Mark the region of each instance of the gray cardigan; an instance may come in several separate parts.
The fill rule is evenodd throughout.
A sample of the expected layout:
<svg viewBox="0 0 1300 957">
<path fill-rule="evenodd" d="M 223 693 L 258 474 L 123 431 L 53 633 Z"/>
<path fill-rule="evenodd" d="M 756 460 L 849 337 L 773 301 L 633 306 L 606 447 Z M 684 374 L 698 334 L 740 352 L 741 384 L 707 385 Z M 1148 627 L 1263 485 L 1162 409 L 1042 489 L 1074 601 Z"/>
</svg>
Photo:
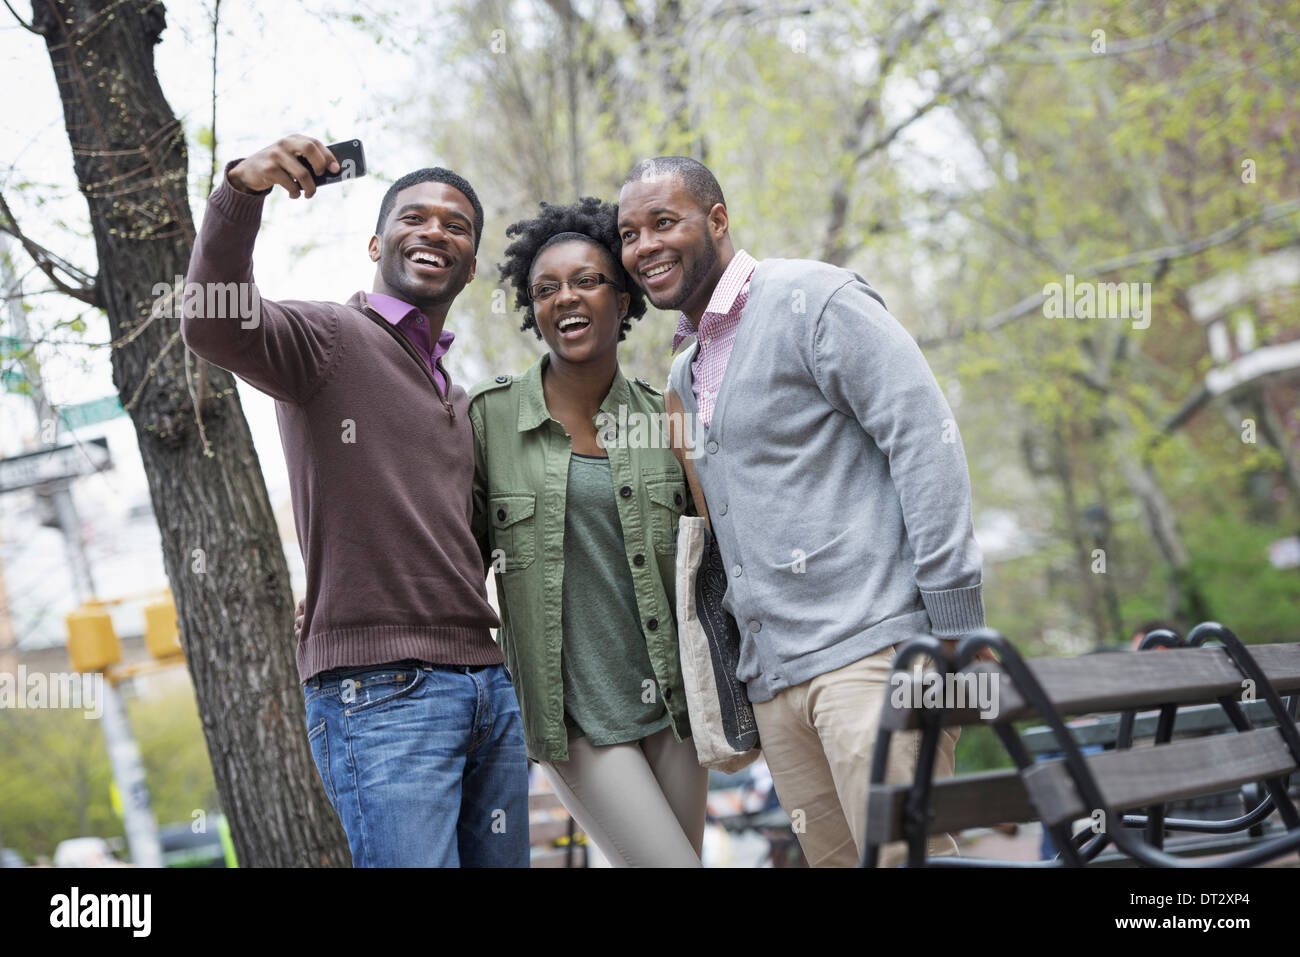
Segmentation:
<svg viewBox="0 0 1300 957">
<path fill-rule="evenodd" d="M 729 578 L 724 603 L 743 635 L 738 674 L 755 702 L 917 635 L 957 636 L 984 625 L 980 553 L 972 531 L 970 486 L 964 452 L 950 408 L 916 343 L 886 309 L 879 295 L 857 274 L 819 262 L 771 259 L 757 265 L 709 430 L 685 430 Z M 690 415 L 698 412 L 690 367 L 699 345 L 692 345 L 673 362 L 669 383 Z"/>
</svg>

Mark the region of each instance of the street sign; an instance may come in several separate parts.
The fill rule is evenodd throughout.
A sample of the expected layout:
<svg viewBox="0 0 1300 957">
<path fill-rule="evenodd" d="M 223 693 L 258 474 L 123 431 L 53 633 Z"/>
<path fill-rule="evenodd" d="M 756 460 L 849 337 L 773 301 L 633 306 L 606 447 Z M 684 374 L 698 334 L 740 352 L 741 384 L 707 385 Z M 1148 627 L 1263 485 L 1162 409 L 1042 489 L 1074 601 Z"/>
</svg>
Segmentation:
<svg viewBox="0 0 1300 957">
<path fill-rule="evenodd" d="M 0 494 L 53 481 L 91 474 L 113 467 L 106 438 L 96 438 L 74 445 L 65 445 L 0 460 Z"/>
<path fill-rule="evenodd" d="M 96 400 L 60 407 L 59 412 L 68 430 L 73 430 L 108 420 L 126 414 L 118 397 L 114 395 Z"/>
<path fill-rule="evenodd" d="M 23 394 L 28 391 L 27 381 L 25 375 L 16 369 L 6 369 L 0 372 L 0 386 L 7 392 Z M 16 359 L 22 355 L 20 340 L 15 337 L 7 336 L 0 336 L 0 360 Z"/>
</svg>

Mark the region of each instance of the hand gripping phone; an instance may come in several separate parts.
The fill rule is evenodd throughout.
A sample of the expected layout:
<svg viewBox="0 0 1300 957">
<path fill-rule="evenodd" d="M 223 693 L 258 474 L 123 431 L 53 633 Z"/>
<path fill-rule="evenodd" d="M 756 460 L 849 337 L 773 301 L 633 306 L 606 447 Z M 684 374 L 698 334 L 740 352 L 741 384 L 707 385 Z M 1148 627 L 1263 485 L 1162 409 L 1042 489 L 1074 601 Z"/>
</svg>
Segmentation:
<svg viewBox="0 0 1300 957">
<path fill-rule="evenodd" d="M 328 145 L 327 147 L 339 163 L 340 169 L 338 173 L 329 173 L 328 169 L 323 175 L 317 175 L 313 170 L 311 174 L 317 187 L 356 178 L 366 174 L 366 165 L 363 147 L 359 138 Z M 300 157 L 300 161 L 306 166 L 310 165 Z"/>
</svg>

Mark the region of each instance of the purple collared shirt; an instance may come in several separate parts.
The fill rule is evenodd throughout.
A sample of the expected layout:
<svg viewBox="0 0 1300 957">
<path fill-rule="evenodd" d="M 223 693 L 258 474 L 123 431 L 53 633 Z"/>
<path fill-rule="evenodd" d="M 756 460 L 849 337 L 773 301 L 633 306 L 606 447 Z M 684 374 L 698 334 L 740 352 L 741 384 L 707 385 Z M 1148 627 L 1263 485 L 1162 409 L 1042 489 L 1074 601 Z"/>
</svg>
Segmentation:
<svg viewBox="0 0 1300 957">
<path fill-rule="evenodd" d="M 445 397 L 448 391 L 448 384 L 444 375 L 436 366 L 436 361 L 447 353 L 454 339 L 454 334 L 444 327 L 436 344 L 432 344 L 428 320 L 417 308 L 399 299 L 380 293 L 371 292 L 366 294 L 366 301 L 386 320 L 404 334 L 429 366 Z"/>
</svg>

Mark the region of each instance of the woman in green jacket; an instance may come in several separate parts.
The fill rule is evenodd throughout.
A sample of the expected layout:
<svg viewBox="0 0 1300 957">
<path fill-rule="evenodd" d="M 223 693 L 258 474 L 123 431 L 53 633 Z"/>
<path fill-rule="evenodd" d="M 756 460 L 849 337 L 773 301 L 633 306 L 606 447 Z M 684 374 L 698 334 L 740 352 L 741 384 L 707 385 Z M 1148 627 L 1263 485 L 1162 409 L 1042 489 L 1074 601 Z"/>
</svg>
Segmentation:
<svg viewBox="0 0 1300 957">
<path fill-rule="evenodd" d="M 495 569 L 501 622 L 499 637 L 520 703 L 528 749 L 575 820 L 616 866 L 699 866 L 708 773 L 699 766 L 689 733 L 674 619 L 674 555 L 677 520 L 690 505 L 683 475 L 669 445 L 662 395 L 642 380 L 627 381 L 617 363 L 617 344 L 646 309 L 645 297 L 621 266 L 615 207 L 589 197 L 569 206 L 542 205 L 538 217 L 513 224 L 502 274 L 515 288 L 525 322 L 550 350 L 522 376 L 498 376 L 470 391 L 476 459 L 472 521 L 487 565 Z"/>
</svg>

